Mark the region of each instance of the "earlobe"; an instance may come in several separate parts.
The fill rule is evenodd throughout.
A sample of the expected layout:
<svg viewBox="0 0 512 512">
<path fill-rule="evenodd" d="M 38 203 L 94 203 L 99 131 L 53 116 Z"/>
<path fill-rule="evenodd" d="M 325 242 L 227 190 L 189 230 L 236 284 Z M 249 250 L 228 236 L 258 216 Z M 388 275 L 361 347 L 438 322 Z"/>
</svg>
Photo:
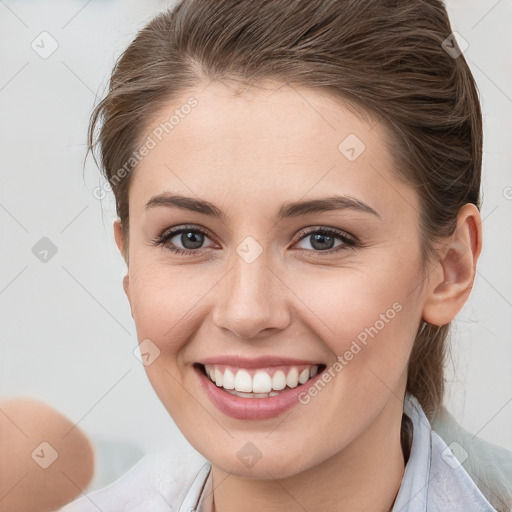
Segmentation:
<svg viewBox="0 0 512 512">
<path fill-rule="evenodd" d="M 129 300 L 130 300 L 129 287 L 129 276 L 127 273 L 123 278 L 123 288 Z"/>
<path fill-rule="evenodd" d="M 443 243 L 439 251 L 439 259 L 436 265 L 439 271 L 431 274 L 439 277 L 429 280 L 428 292 L 423 311 L 423 319 L 430 324 L 441 326 L 449 323 L 463 307 L 468 298 L 472 288 L 476 271 L 476 266 L 482 247 L 482 237 L 481 218 L 478 208 L 473 204 L 468 203 L 460 209 L 457 219 L 457 226 L 452 236 Z"/>
</svg>

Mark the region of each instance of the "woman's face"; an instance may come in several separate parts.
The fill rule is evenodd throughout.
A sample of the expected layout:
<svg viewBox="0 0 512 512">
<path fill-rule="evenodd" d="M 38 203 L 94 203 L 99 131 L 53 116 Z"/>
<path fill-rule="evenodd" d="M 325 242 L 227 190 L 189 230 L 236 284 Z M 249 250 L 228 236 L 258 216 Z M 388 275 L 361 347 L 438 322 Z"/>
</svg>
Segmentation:
<svg viewBox="0 0 512 512">
<path fill-rule="evenodd" d="M 392 416 L 399 426 L 409 356 L 425 303 L 419 232 L 419 200 L 415 191 L 394 176 L 392 156 L 385 145 L 383 123 L 362 120 L 345 107 L 314 91 L 273 84 L 238 95 L 215 81 L 206 87 L 198 88 L 163 108 L 143 139 L 149 149 L 134 173 L 129 195 L 129 266 L 125 285 L 149 379 L 162 402 L 190 443 L 216 466 L 228 472 L 260 478 L 289 476 L 318 464 L 379 428 L 389 428 Z M 208 363 L 213 377 L 241 390 L 256 389 L 261 396 L 250 398 L 236 396 L 211 382 L 199 365 Z M 115 224 L 117 244 L 122 247 L 120 225 Z M 315 201 L 338 197 L 322 208 Z M 183 197 L 180 208 L 169 196 Z M 190 251 L 186 254 L 172 253 L 171 248 Z M 302 384 L 313 373 L 318 365 L 314 379 Z M 171 228 L 185 231 L 170 234 Z"/>
</svg>

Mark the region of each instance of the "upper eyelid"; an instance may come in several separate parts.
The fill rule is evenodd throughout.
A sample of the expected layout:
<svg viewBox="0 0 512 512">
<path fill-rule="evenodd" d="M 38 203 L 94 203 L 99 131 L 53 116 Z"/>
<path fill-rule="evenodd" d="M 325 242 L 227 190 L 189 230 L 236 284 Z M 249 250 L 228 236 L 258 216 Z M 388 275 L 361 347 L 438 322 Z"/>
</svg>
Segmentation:
<svg viewBox="0 0 512 512">
<path fill-rule="evenodd" d="M 317 232 L 324 232 L 322 231 L 332 232 L 338 236 L 347 238 L 351 240 L 356 241 L 357 240 L 355 236 L 339 228 L 334 228 L 326 226 L 312 226 L 314 227 L 305 228 L 299 231 L 299 240 L 307 236 Z"/>
</svg>

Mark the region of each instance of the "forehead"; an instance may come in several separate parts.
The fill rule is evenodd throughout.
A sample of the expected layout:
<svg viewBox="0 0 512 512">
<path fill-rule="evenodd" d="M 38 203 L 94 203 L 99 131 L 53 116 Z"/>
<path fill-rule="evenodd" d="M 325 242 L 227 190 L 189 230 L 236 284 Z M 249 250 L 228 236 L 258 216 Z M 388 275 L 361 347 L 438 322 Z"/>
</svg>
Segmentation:
<svg viewBox="0 0 512 512">
<path fill-rule="evenodd" d="M 351 195 L 365 195 L 367 200 L 382 203 L 376 183 L 381 179 L 392 180 L 393 163 L 386 141 L 386 128 L 367 112 L 364 118 L 346 104 L 316 90 L 272 83 L 255 86 L 240 92 L 217 81 L 189 90 L 163 107 L 150 122 L 142 140 L 154 139 L 155 145 L 136 167 L 130 191 L 130 201 L 140 202 L 159 191 L 176 189 L 208 199 L 223 198 L 223 202 L 236 199 L 240 202 L 276 198 L 286 195 L 289 199 L 335 191 Z"/>
<path fill-rule="evenodd" d="M 169 133 L 185 151 L 200 141 L 208 148 L 212 142 L 217 148 L 220 143 L 242 143 L 244 151 L 252 148 L 269 150 L 279 149 L 281 153 L 298 153 L 297 141 L 306 142 L 328 151 L 336 149 L 342 135 L 354 132 L 362 139 L 374 144 L 384 137 L 384 127 L 367 111 L 356 112 L 350 105 L 340 99 L 335 99 L 324 91 L 268 82 L 242 90 L 216 81 L 191 89 L 157 112 L 149 127 L 155 128 L 169 120 L 174 111 L 180 116 L 174 116 L 173 128 Z M 192 109 L 184 108 L 192 97 L 196 104 Z M 180 110 L 187 111 L 181 115 Z"/>
</svg>

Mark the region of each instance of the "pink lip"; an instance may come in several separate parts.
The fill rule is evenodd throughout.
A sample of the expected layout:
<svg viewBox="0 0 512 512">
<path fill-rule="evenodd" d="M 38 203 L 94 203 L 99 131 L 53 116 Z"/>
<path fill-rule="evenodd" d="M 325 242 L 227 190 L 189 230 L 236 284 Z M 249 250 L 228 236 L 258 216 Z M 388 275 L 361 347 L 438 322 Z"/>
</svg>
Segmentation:
<svg viewBox="0 0 512 512">
<path fill-rule="evenodd" d="M 251 358 L 239 356 L 222 356 L 212 357 L 199 361 L 199 363 L 204 365 L 209 364 L 215 364 L 231 366 L 243 368 L 259 368 L 284 365 L 288 366 L 299 365 L 320 365 L 325 363 L 320 362 L 273 356 L 269 355 L 270 356 L 262 356 L 254 358 Z"/>
<path fill-rule="evenodd" d="M 202 386 L 208 396 L 212 402 L 220 411 L 229 416 L 237 419 L 246 420 L 261 420 L 271 418 L 283 413 L 299 402 L 298 397 L 303 393 L 307 393 L 309 387 L 313 386 L 317 379 L 324 373 L 320 372 L 306 383 L 295 388 L 280 392 L 277 396 L 266 398 L 245 398 L 232 395 L 216 385 L 206 376 L 198 365 L 194 365 L 194 369 L 198 375 Z"/>
</svg>

